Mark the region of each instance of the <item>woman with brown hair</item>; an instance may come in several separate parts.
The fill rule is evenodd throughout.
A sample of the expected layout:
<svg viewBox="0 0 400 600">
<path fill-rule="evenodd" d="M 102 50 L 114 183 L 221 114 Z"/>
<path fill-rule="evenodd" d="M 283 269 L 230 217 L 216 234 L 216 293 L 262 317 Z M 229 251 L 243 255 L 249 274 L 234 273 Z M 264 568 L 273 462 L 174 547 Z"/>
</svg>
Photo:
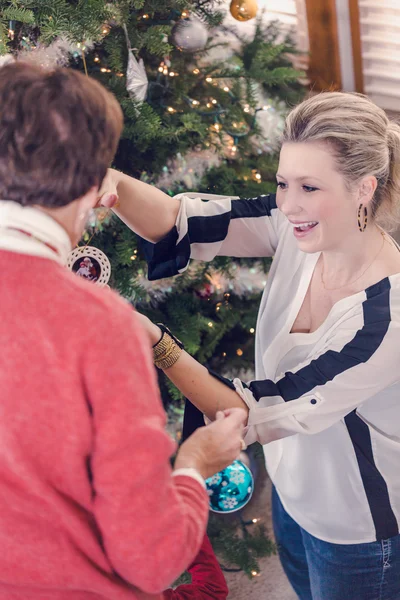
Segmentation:
<svg viewBox="0 0 400 600">
<path fill-rule="evenodd" d="M 118 295 L 76 276 L 65 268 L 66 256 L 82 235 L 89 212 L 98 202 L 99 189 L 116 149 L 122 127 L 122 112 L 115 98 L 98 83 L 73 70 L 59 69 L 48 71 L 32 64 L 16 63 L 0 68 L 0 270 L 2 275 L 0 341 L 2 356 L 0 363 L 0 599 L 5 600 L 100 600 L 156 599 L 194 559 L 203 540 L 208 516 L 208 498 L 203 480 L 231 463 L 240 453 L 244 411 L 217 414 L 217 421 L 199 430 L 182 445 L 171 470 L 170 459 L 177 447 L 164 428 L 166 419 L 159 396 L 148 340 L 136 314 Z"/>
<path fill-rule="evenodd" d="M 198 408 L 211 418 L 216 407 L 246 407 L 248 415 L 246 443 L 263 443 L 267 469 L 273 482 L 273 519 L 283 567 L 301 600 L 398 600 L 400 596 L 400 403 L 400 251 L 388 231 L 399 222 L 400 190 L 400 127 L 388 119 L 384 112 L 364 96 L 345 93 L 326 93 L 311 97 L 293 109 L 287 118 L 277 176 L 277 194 L 239 200 L 223 199 L 207 202 L 186 197 L 171 198 L 156 189 L 111 170 L 102 203 L 111 203 L 119 196 L 118 215 L 141 236 L 154 244 L 149 250 L 149 277 L 166 277 L 185 271 L 190 259 L 211 260 L 214 256 L 255 257 L 274 256 L 259 312 L 256 340 L 255 381 L 222 382 L 180 348 L 171 334 L 141 317 L 153 343 L 155 361 L 160 365 L 166 353 L 173 357 L 164 367 L 165 373 Z"/>
</svg>

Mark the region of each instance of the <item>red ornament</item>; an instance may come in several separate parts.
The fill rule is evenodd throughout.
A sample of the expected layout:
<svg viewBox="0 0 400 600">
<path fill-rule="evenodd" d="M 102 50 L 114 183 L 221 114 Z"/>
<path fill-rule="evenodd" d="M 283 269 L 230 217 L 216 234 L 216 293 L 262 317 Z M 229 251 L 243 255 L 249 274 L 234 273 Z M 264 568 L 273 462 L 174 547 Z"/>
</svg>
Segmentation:
<svg viewBox="0 0 400 600">
<path fill-rule="evenodd" d="M 203 299 L 207 299 L 211 297 L 215 290 L 214 286 L 210 283 L 206 283 L 202 288 L 195 291 L 196 295 Z"/>
</svg>

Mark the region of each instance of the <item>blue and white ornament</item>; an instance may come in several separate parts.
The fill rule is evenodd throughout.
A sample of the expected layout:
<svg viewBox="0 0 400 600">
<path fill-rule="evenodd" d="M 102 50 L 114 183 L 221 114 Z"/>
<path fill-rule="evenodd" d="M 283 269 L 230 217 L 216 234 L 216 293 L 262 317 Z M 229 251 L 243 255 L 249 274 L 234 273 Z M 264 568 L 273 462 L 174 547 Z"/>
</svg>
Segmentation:
<svg viewBox="0 0 400 600">
<path fill-rule="evenodd" d="M 206 488 L 209 496 L 210 510 L 217 513 L 229 513 L 237 511 L 241 509 L 248 503 L 252 496 L 254 489 L 254 478 L 249 468 L 241 460 L 236 460 L 226 468 L 206 480 Z"/>
</svg>

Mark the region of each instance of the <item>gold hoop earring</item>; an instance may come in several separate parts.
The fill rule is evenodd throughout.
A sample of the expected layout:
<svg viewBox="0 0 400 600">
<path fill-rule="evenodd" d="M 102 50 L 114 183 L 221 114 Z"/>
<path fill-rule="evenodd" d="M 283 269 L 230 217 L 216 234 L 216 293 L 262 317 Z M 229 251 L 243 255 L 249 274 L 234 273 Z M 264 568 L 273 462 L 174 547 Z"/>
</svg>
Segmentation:
<svg viewBox="0 0 400 600">
<path fill-rule="evenodd" d="M 358 227 L 360 232 L 366 231 L 365 230 L 367 226 L 368 218 L 367 208 L 364 205 L 364 216 L 363 223 L 361 223 L 361 212 L 364 204 L 360 204 L 358 211 Z"/>
</svg>

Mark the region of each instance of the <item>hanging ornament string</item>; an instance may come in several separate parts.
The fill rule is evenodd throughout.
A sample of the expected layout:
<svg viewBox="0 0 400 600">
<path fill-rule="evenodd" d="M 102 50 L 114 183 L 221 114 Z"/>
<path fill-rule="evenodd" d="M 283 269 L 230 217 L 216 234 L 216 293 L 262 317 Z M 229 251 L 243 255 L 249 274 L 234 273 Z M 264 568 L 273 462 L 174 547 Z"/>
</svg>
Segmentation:
<svg viewBox="0 0 400 600">
<path fill-rule="evenodd" d="M 69 269 L 78 275 L 101 286 L 107 285 L 111 276 L 111 265 L 109 260 L 105 253 L 100 250 L 96 247 L 89 245 L 96 234 L 96 221 L 93 226 L 93 231 L 87 242 L 83 245 L 77 245 L 69 254 L 67 258 L 67 265 Z M 112 208 L 108 208 L 105 215 L 105 219 L 110 213 Z"/>
</svg>

